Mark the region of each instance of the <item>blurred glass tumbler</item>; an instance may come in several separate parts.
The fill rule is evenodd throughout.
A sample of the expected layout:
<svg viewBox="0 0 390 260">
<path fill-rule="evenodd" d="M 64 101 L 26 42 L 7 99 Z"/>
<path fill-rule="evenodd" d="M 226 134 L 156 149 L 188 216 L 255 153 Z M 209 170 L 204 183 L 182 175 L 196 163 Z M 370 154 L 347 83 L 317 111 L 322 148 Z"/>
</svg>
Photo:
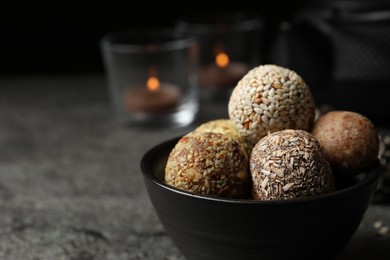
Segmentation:
<svg viewBox="0 0 390 260">
<path fill-rule="evenodd" d="M 173 29 L 152 29 L 127 31 L 111 33 L 103 37 L 100 42 L 111 99 L 115 114 L 119 121 L 126 125 L 177 127 L 185 126 L 193 122 L 199 109 L 199 103 L 196 72 L 198 59 L 197 55 L 197 43 L 195 38 L 185 37 Z"/>
<path fill-rule="evenodd" d="M 260 41 L 262 21 L 259 16 L 238 12 L 227 12 L 229 13 L 196 14 L 180 17 L 177 21 L 176 26 L 178 31 L 194 36 L 199 40 L 200 56 L 200 66 L 198 72 L 198 81 L 201 92 L 201 97 L 205 99 L 225 99 L 230 96 L 231 91 L 242 77 L 253 67 L 259 65 L 261 50 Z"/>
</svg>

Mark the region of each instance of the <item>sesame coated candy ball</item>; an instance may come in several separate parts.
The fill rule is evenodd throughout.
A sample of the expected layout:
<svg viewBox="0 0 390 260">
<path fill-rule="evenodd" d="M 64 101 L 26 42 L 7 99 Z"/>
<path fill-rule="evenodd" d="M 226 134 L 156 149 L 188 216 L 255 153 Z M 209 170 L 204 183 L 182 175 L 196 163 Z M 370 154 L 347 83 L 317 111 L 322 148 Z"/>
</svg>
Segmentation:
<svg viewBox="0 0 390 260">
<path fill-rule="evenodd" d="M 253 149 L 250 160 L 250 170 L 253 182 L 252 192 L 254 199 L 265 200 L 272 200 L 289 199 L 303 197 L 307 197 L 315 195 L 328 193 L 335 190 L 335 181 L 329 164 L 325 158 L 318 142 L 311 134 L 303 130 L 297 130 L 287 129 L 268 134 L 260 140 Z"/>
<path fill-rule="evenodd" d="M 165 170 L 165 182 L 170 185 L 180 189 L 202 195 L 210 195 L 231 198 L 246 198 L 250 192 L 250 181 L 248 157 L 242 147 L 238 142 L 224 134 L 208 132 L 191 132 L 180 139 L 169 155 Z"/>
<path fill-rule="evenodd" d="M 312 134 L 319 142 L 324 152 L 325 156 L 329 162 L 335 174 L 342 176 L 352 176 L 360 173 L 368 168 L 377 160 L 379 152 L 379 136 L 373 123 L 366 117 L 358 113 L 350 111 L 331 111 L 320 116 L 315 123 L 312 130 Z"/>
<path fill-rule="evenodd" d="M 264 136 L 269 132 L 273 132 L 285 129 L 295 129 L 310 130 L 315 118 L 315 104 L 310 90 L 302 78 L 295 72 L 289 69 L 275 65 L 262 65 L 252 69 L 241 79 L 233 90 L 229 101 L 228 108 L 229 117 L 241 135 L 254 145 Z"/>
<path fill-rule="evenodd" d="M 239 142 L 247 153 L 248 158 L 250 154 L 253 147 L 253 146 L 242 137 L 234 126 L 233 122 L 229 119 L 214 119 L 216 120 L 211 120 L 204 123 L 197 127 L 194 131 L 195 132 L 211 132 L 224 134 L 234 139 Z"/>
</svg>

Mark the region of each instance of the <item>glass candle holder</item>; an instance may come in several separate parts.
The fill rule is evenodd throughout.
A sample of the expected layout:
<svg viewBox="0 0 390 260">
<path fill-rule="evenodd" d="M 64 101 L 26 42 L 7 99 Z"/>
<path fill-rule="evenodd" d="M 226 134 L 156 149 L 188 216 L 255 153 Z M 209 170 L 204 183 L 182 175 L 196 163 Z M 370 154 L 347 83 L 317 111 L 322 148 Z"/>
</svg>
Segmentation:
<svg viewBox="0 0 390 260">
<path fill-rule="evenodd" d="M 197 79 L 196 75 L 198 58 L 196 38 L 184 36 L 173 29 L 156 29 L 136 30 L 111 33 L 103 37 L 100 42 L 111 99 L 115 115 L 120 122 L 127 125 L 178 127 L 184 126 L 193 122 L 197 114 L 199 106 Z"/>
<path fill-rule="evenodd" d="M 260 41 L 263 23 L 260 16 L 238 12 L 229 12 L 227 13 L 196 14 L 180 17 L 176 23 L 176 28 L 180 32 L 197 37 L 199 42 L 200 56 L 200 65 L 198 71 L 198 83 L 200 87 L 201 98 L 207 100 L 211 99 L 216 100 L 220 99 L 224 100 L 230 96 L 232 90 L 243 76 L 254 66 L 258 66 L 261 61 L 261 50 Z"/>
</svg>

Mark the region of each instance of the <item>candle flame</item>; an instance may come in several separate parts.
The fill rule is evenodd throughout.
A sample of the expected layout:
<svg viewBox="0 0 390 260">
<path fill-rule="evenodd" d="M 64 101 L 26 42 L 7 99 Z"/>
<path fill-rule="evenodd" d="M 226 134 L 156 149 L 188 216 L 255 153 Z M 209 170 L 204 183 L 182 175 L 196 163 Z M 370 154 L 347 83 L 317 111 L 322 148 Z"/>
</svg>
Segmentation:
<svg viewBox="0 0 390 260">
<path fill-rule="evenodd" d="M 153 76 L 152 76 L 147 79 L 146 86 L 149 91 L 153 92 L 158 90 L 160 86 L 160 83 L 157 77 Z"/>
<path fill-rule="evenodd" d="M 227 67 L 229 64 L 230 60 L 228 55 L 224 52 L 219 52 L 221 53 L 218 53 L 215 59 L 215 62 L 218 67 L 223 68 Z"/>
</svg>

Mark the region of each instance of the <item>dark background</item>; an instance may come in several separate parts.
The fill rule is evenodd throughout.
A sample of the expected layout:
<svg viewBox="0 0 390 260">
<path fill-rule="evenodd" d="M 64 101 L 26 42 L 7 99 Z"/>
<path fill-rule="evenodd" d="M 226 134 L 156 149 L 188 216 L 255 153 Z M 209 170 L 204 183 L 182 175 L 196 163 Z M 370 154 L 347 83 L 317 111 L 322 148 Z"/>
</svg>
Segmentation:
<svg viewBox="0 0 390 260">
<path fill-rule="evenodd" d="M 6 18 L 2 17 L 0 25 L 0 74 L 7 75 L 11 74 L 52 73 L 80 73 L 102 71 L 102 65 L 99 47 L 99 40 L 105 34 L 110 32 L 135 28 L 166 26 L 174 26 L 177 17 L 193 13 L 205 13 L 205 7 L 198 11 L 191 11 L 191 2 L 182 4 L 189 6 L 185 9 L 177 7 L 157 6 L 150 4 L 135 8 L 131 6 L 123 6 L 105 5 L 82 9 L 77 6 L 59 6 L 54 9 L 47 7 L 28 9 L 24 8 L 24 13 L 14 9 L 11 15 L 5 11 Z M 303 5 L 306 1 L 300 0 L 298 1 L 275 1 L 260 8 L 245 8 L 245 3 L 237 4 L 232 8 L 217 11 L 236 11 L 251 12 L 263 17 L 269 25 L 269 29 L 280 20 L 286 19 Z M 207 12 L 215 12 L 218 10 L 210 10 Z M 239 9 L 238 4 L 244 7 Z"/>
</svg>

